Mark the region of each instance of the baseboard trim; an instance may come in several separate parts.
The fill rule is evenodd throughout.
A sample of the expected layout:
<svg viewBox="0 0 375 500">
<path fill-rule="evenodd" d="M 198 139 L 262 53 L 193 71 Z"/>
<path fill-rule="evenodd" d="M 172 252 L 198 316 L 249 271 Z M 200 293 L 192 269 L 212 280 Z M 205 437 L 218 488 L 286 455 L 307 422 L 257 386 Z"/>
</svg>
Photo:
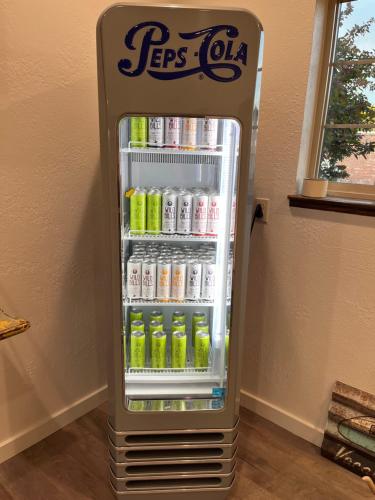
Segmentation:
<svg viewBox="0 0 375 500">
<path fill-rule="evenodd" d="M 65 426 L 92 410 L 107 400 L 107 386 L 105 385 L 96 390 L 55 413 L 12 437 L 0 443 L 0 463 L 1 463 L 21 452 Z"/>
<path fill-rule="evenodd" d="M 268 420 L 274 423 L 296 435 L 320 447 L 322 442 L 324 430 L 321 429 L 291 413 L 259 397 L 244 390 L 241 390 L 241 405 L 245 408 L 250 410 Z"/>
</svg>

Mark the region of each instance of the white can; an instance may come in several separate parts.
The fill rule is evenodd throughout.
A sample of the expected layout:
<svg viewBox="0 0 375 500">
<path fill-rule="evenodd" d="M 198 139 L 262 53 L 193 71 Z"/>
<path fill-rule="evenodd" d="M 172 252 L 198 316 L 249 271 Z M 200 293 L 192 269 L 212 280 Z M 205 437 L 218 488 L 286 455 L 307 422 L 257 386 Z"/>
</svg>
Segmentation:
<svg viewBox="0 0 375 500">
<path fill-rule="evenodd" d="M 222 208 L 221 205 L 221 196 L 215 193 L 209 196 L 208 208 L 207 221 L 207 233 L 213 235 L 217 235 L 219 231 L 220 220 Z"/>
<path fill-rule="evenodd" d="M 202 192 L 199 192 L 194 195 L 193 200 L 192 228 L 192 233 L 198 235 L 206 234 L 207 230 L 207 222 L 208 200 L 208 196 Z"/>
<path fill-rule="evenodd" d="M 232 257 L 228 260 L 227 277 L 227 298 L 230 299 L 232 294 L 232 285 L 233 265 L 233 259 Z"/>
<path fill-rule="evenodd" d="M 199 300 L 201 296 L 201 290 L 202 268 L 202 264 L 196 260 L 192 259 L 187 263 L 186 270 L 186 299 L 191 300 Z"/>
<path fill-rule="evenodd" d="M 195 149 L 197 142 L 197 130 L 198 118 L 182 118 L 182 138 L 181 142 L 184 149 Z"/>
<path fill-rule="evenodd" d="M 127 297 L 131 299 L 139 299 L 141 296 L 141 287 L 142 269 L 142 265 L 141 260 L 137 259 L 129 258 L 127 265 Z"/>
<path fill-rule="evenodd" d="M 206 148 L 213 149 L 217 146 L 218 124 L 218 119 L 208 118 L 203 118 L 202 137 L 202 146 Z"/>
<path fill-rule="evenodd" d="M 173 234 L 176 232 L 176 227 L 177 205 L 177 196 L 175 192 L 171 190 L 164 190 L 162 198 L 162 233 Z"/>
<path fill-rule="evenodd" d="M 192 216 L 192 197 L 191 193 L 187 192 L 183 192 L 178 195 L 177 208 L 177 233 L 182 234 L 191 234 Z"/>
<path fill-rule="evenodd" d="M 162 147 L 164 144 L 164 117 L 149 117 L 148 136 L 148 141 L 151 146 Z"/>
<path fill-rule="evenodd" d="M 186 263 L 181 260 L 175 260 L 172 264 L 172 270 L 171 293 L 171 297 L 176 300 L 184 300 L 185 296 L 186 278 Z"/>
<path fill-rule="evenodd" d="M 201 298 L 205 300 L 213 301 L 215 294 L 216 270 L 216 263 L 209 261 L 203 262 L 202 269 L 202 283 Z"/>
<path fill-rule="evenodd" d="M 145 300 L 154 300 L 156 295 L 156 262 L 151 260 L 147 260 L 142 263 L 142 298 Z"/>
<path fill-rule="evenodd" d="M 166 117 L 165 120 L 165 143 L 167 147 L 177 147 L 180 145 L 181 123 L 181 118 L 177 117 Z"/>
<path fill-rule="evenodd" d="M 157 266 L 157 298 L 161 300 L 165 300 L 170 298 L 171 294 L 171 262 L 164 259 L 159 259 Z"/>
<path fill-rule="evenodd" d="M 235 231 L 236 217 L 236 195 L 234 194 L 232 199 L 231 212 L 231 226 L 230 231 L 231 235 L 234 235 Z"/>
</svg>

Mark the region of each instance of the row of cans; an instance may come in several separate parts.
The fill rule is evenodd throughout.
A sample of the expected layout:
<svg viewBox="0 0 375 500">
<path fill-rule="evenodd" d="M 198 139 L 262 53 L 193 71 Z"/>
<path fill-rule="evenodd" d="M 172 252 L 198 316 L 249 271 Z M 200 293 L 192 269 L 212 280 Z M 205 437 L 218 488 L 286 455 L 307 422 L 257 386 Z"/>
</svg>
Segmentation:
<svg viewBox="0 0 375 500">
<path fill-rule="evenodd" d="M 177 148 L 189 150 L 194 150 L 199 148 L 206 149 L 213 149 L 217 148 L 219 119 L 210 118 L 173 117 L 130 117 L 130 142 L 133 147 L 158 147 Z"/>
<path fill-rule="evenodd" d="M 128 405 L 129 410 L 134 412 L 141 411 L 191 411 L 221 409 L 224 404 L 222 400 L 210 399 L 189 399 L 185 400 L 181 399 L 177 400 L 158 400 L 129 400 Z"/>
<path fill-rule="evenodd" d="M 217 236 L 220 226 L 223 210 L 221 197 L 217 192 L 199 188 L 186 189 L 169 187 L 162 189 L 155 187 L 147 188 L 135 187 L 130 197 L 130 231 L 135 234 L 175 234 L 204 236 L 208 235 Z M 232 203 L 231 216 L 231 234 L 234 234 L 235 224 L 236 200 L 234 196 Z"/>
<path fill-rule="evenodd" d="M 209 253 L 192 253 L 168 250 L 164 252 L 156 253 L 152 252 L 146 253 L 139 250 L 134 252 L 127 262 L 127 297 L 131 299 L 156 300 L 155 299 L 164 301 L 173 300 L 181 301 L 186 300 L 201 300 L 213 301 L 215 296 L 216 268 L 215 257 Z"/>
</svg>

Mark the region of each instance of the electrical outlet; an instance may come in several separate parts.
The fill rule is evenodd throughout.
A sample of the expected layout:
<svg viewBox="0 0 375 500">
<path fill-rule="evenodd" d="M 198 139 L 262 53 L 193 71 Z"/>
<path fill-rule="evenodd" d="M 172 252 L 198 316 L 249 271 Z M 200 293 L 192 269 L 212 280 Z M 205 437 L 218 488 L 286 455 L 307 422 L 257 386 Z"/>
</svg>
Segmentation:
<svg viewBox="0 0 375 500">
<path fill-rule="evenodd" d="M 255 201 L 256 205 L 259 204 L 261 205 L 263 213 L 263 217 L 260 220 L 265 223 L 268 223 L 269 219 L 270 211 L 270 199 L 266 198 L 256 198 Z"/>
</svg>

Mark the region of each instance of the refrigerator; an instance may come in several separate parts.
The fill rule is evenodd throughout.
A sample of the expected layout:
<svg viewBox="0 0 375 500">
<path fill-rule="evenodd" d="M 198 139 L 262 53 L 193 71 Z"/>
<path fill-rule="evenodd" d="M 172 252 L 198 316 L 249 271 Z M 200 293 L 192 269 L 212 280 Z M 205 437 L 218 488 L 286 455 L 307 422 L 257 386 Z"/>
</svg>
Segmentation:
<svg viewBox="0 0 375 500">
<path fill-rule="evenodd" d="M 244 335 L 250 335 L 246 302 L 255 151 L 261 74 L 262 28 L 258 19 L 246 10 L 227 8 L 207 8 L 173 4 L 164 5 L 115 4 L 101 15 L 97 28 L 98 77 L 102 171 L 106 203 L 110 285 L 108 295 L 111 311 L 105 336 L 110 337 L 108 436 L 111 486 L 117 498 L 166 500 L 223 499 L 229 495 L 235 479 L 238 432 L 242 342 Z"/>
</svg>

